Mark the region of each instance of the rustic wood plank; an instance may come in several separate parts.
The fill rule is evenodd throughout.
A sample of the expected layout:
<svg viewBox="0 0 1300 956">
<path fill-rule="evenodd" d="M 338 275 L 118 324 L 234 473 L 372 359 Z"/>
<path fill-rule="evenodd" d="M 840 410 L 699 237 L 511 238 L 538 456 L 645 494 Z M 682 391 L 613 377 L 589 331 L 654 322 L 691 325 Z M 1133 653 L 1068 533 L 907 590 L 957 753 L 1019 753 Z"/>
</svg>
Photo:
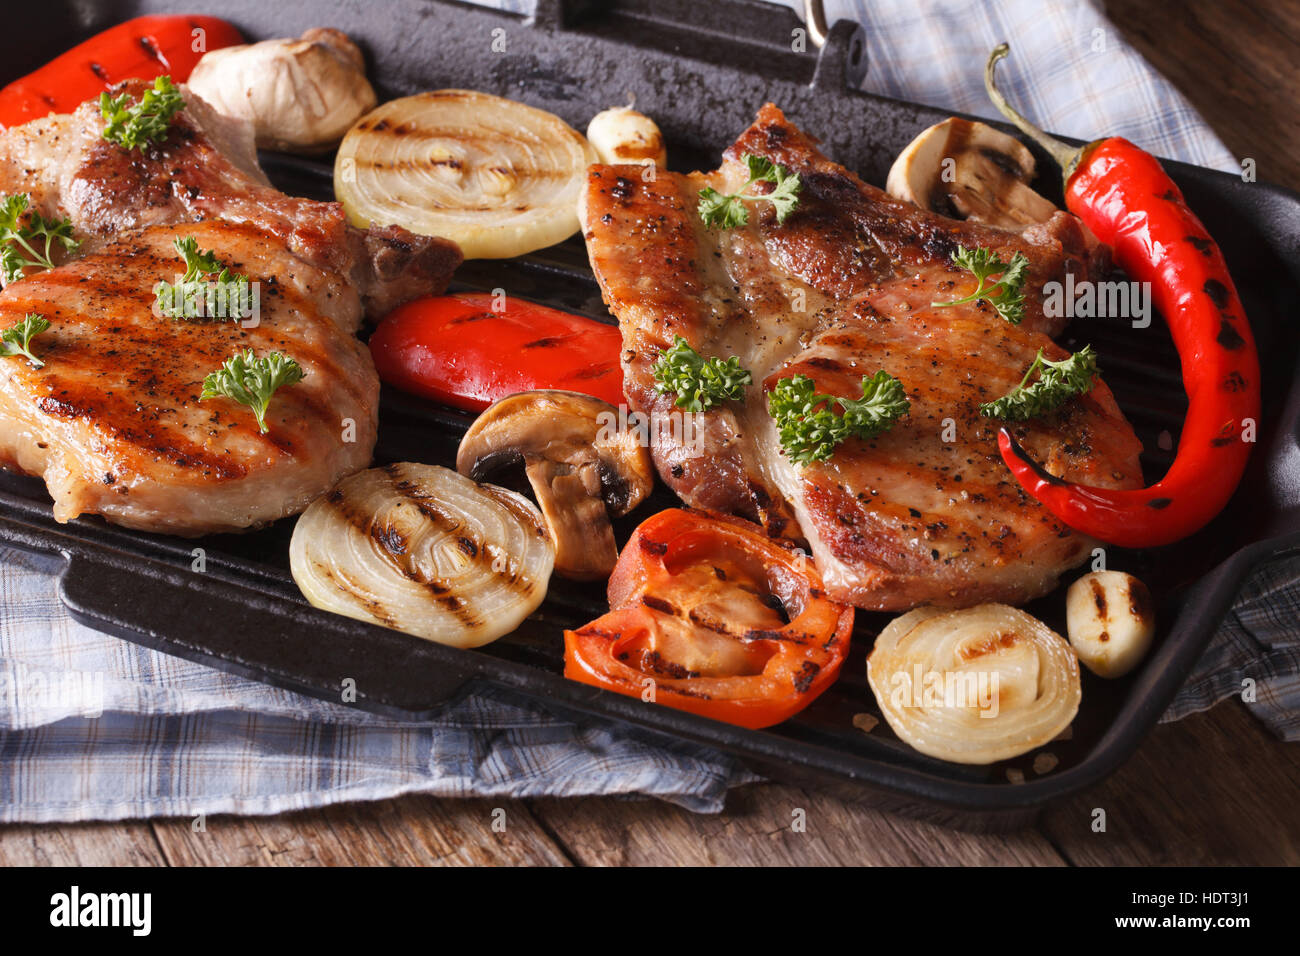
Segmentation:
<svg viewBox="0 0 1300 956">
<path fill-rule="evenodd" d="M 1041 826 L 1069 861 L 1077 865 L 1219 865 L 1223 864 L 1296 865 L 1300 862 L 1300 814 L 1296 803 L 1300 788 L 1300 756 L 1295 745 L 1281 744 L 1237 702 L 1223 702 L 1212 711 L 1156 728 L 1130 763 L 1098 787 L 1045 814 Z M 1106 832 L 1093 832 L 1094 811 L 1105 810 Z"/>
<path fill-rule="evenodd" d="M 165 866 L 167 861 L 147 822 L 115 823 L 107 822 L 69 825 L 11 825 L 0 828 L 0 866 Z"/>
<path fill-rule="evenodd" d="M 171 865 L 273 866 L 394 865 L 565 865 L 569 862 L 563 851 L 547 836 L 522 802 L 509 800 L 443 800 L 423 795 L 415 795 L 382 802 L 346 804 L 273 817 L 209 817 L 204 832 L 195 832 L 191 819 L 155 820 L 156 837 Z"/>
<path fill-rule="evenodd" d="M 722 815 L 702 816 L 659 801 L 619 801 L 595 798 L 572 800 L 547 799 L 530 802 L 533 811 L 578 863 L 585 865 L 901 865 L 906 864 L 1061 865 L 1065 862 L 1041 834 L 1030 831 L 993 837 L 973 835 L 886 814 L 863 805 L 790 786 L 766 784 L 741 789 L 730 795 L 726 811 Z M 805 830 L 795 829 L 801 818 Z"/>
<path fill-rule="evenodd" d="M 1184 94 L 1239 158 L 1255 158 L 1259 180 L 1300 188 L 1300 124 L 1296 123 L 1293 104 L 1300 100 L 1300 72 L 1295 65 L 1300 45 L 1300 3 L 1260 3 L 1248 0 L 1105 0 L 1106 12 L 1122 35 Z"/>
</svg>

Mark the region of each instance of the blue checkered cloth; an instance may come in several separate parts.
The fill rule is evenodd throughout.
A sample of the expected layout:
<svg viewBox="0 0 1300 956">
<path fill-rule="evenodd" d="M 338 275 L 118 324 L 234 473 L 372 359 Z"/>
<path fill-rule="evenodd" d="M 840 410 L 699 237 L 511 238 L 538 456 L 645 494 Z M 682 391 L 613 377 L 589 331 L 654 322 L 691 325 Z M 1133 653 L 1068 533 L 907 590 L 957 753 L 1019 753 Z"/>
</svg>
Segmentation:
<svg viewBox="0 0 1300 956">
<path fill-rule="evenodd" d="M 719 811 L 728 788 L 757 779 L 724 756 L 687 745 L 653 748 L 602 726 L 578 726 L 485 694 L 466 700 L 431 723 L 401 723 L 279 690 L 96 633 L 73 622 L 56 597 L 56 562 L 0 548 L 0 821 L 63 821 L 229 813 L 270 814 L 344 801 L 383 799 L 410 792 L 507 797 L 614 794 L 660 797 L 697 811 Z M 856 17 L 865 25 L 871 66 L 865 86 L 872 91 L 975 113 L 989 113 L 980 80 L 986 51 L 1006 36 L 1016 36 L 1015 56 L 1002 75 L 1009 94 L 1046 127 L 1086 139 L 1103 130 L 1122 134 L 1157 154 L 1224 169 L 1236 168 L 1235 160 L 1181 96 L 1128 47 L 1095 7 L 1067 1 L 857 0 L 828 4 L 830 17 Z M 1166 720 L 1201 710 L 1255 682 L 1254 713 L 1286 740 L 1300 734 L 1300 650 L 1297 635 L 1300 558 L 1263 569 L 1251 581 Z"/>
</svg>

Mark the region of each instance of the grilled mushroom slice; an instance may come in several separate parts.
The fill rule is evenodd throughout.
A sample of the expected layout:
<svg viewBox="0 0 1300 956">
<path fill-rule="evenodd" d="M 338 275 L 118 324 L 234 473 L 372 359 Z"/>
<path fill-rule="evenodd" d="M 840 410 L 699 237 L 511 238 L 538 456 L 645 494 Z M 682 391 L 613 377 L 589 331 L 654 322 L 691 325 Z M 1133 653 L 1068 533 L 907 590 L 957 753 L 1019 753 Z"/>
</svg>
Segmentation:
<svg viewBox="0 0 1300 956">
<path fill-rule="evenodd" d="M 1045 222 L 1057 212 L 1057 208 L 1027 185 L 1036 174 L 1033 155 L 1020 141 L 983 123 L 952 117 L 924 130 L 903 150 L 891 168 L 887 182 L 888 194 L 949 217 L 967 219 L 1017 231 L 1030 224 Z"/>
<path fill-rule="evenodd" d="M 609 576 L 618 555 L 609 516 L 620 517 L 635 508 L 653 489 L 653 467 L 647 448 L 636 430 L 622 427 L 618 410 L 606 402 L 580 393 L 558 390 L 537 390 L 510 395 L 487 408 L 464 435 L 457 456 L 457 471 L 480 482 L 495 471 L 521 463 L 556 545 L 555 573 L 584 581 Z"/>
</svg>

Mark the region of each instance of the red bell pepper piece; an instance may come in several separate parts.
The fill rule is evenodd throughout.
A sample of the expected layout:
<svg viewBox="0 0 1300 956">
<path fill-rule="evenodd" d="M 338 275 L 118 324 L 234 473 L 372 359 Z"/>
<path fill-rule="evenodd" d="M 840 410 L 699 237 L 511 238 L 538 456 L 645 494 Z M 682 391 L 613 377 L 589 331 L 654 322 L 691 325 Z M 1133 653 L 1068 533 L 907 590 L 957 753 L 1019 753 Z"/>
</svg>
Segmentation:
<svg viewBox="0 0 1300 956">
<path fill-rule="evenodd" d="M 1075 150 L 1044 134 L 1013 109 L 996 89 L 993 80 L 995 65 L 1009 50 L 1005 43 L 994 50 L 986 69 L 986 87 L 999 109 L 1054 156 L 1062 166 L 1067 207 L 1114 251 L 1114 259 L 1133 280 L 1151 283 L 1153 302 L 1167 321 L 1180 356 L 1189 406 L 1174 462 L 1160 482 L 1141 490 L 1114 490 L 1068 483 L 1050 474 L 1029 458 L 1005 428 L 998 435 L 1001 455 L 1021 486 L 1071 528 L 1113 544 L 1132 548 L 1170 544 L 1198 531 L 1223 509 L 1238 485 L 1248 460 L 1260 413 L 1260 368 L 1254 340 L 1242 305 L 1219 248 L 1156 159 L 1127 140 L 1116 137 L 1099 140 Z"/>
<path fill-rule="evenodd" d="M 824 596 L 821 579 L 810 560 L 790 545 L 767 537 L 761 527 L 744 520 L 672 508 L 648 519 L 639 526 L 620 555 L 609 583 L 610 612 L 580 629 L 565 632 L 565 676 L 573 680 L 749 728 L 771 727 L 801 711 L 834 682 L 849 648 L 854 608 L 833 603 Z"/>
<path fill-rule="evenodd" d="M 380 379 L 402 390 L 477 412 L 499 399 L 520 392 L 541 389 L 560 389 L 586 393 L 617 406 L 624 402 L 620 361 L 621 337 L 617 327 L 528 302 L 483 293 L 422 298 L 403 305 L 384 318 L 369 341 Z"/>
<path fill-rule="evenodd" d="M 53 112 L 66 113 L 125 79 L 153 79 L 166 73 L 177 83 L 185 81 L 205 51 L 243 43 L 244 39 L 232 24 L 211 16 L 143 16 L 121 23 L 77 45 L 40 68 L 0 89 L 0 128 L 19 125 Z"/>
</svg>

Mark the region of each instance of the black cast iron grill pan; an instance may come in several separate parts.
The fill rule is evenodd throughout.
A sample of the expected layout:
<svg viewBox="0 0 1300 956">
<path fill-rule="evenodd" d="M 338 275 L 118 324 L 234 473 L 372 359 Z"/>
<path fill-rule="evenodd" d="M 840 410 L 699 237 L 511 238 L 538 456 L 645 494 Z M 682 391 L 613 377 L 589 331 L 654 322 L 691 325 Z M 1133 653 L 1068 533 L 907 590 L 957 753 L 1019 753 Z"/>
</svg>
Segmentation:
<svg viewBox="0 0 1300 956">
<path fill-rule="evenodd" d="M 1115 683 L 1084 676 L 1084 701 L 1070 737 L 1046 748 L 1060 761 L 1052 773 L 1034 774 L 1029 756 L 989 767 L 963 767 L 926 758 L 895 739 L 883 722 L 870 735 L 852 726 L 854 714 L 880 715 L 865 679 L 865 653 L 888 616 L 861 613 L 853 650 L 838 682 L 799 717 L 766 731 L 750 731 L 563 680 L 561 632 L 605 611 L 603 585 L 555 581 L 544 605 L 514 634 L 476 652 L 449 648 L 314 609 L 304 602 L 287 572 L 291 519 L 259 532 L 190 541 L 132 532 L 89 518 L 59 526 L 40 480 L 0 475 L 0 542 L 64 558 L 59 595 L 79 621 L 125 639 L 286 688 L 337 702 L 344 678 L 355 679 L 360 709 L 419 720 L 472 691 L 526 700 L 578 721 L 617 721 L 625 732 L 670 747 L 718 750 L 771 777 L 825 787 L 853 799 L 972 828 L 1005 828 L 1028 823 L 1040 808 L 1098 782 L 1132 753 L 1183 683 L 1252 566 L 1300 550 L 1300 339 L 1293 319 L 1300 307 L 1300 198 L 1289 191 L 1173 162 L 1166 165 L 1224 251 L 1259 341 L 1266 396 L 1259 444 L 1241 488 L 1225 513 L 1191 540 L 1156 552 L 1107 551 L 1107 566 L 1140 575 L 1156 595 L 1160 633 L 1154 650 L 1137 673 Z M 790 49 L 798 19 L 782 8 L 747 0 L 582 2 L 543 0 L 532 19 L 441 0 L 324 3 L 211 0 L 202 6 L 165 0 L 50 1 L 23 14 L 33 22 L 9 34 L 4 60 L 17 76 L 102 28 L 142 13 L 203 12 L 226 17 L 251 38 L 296 35 L 309 24 L 342 28 L 363 45 L 380 99 L 441 87 L 480 89 L 552 110 L 580 130 L 598 110 L 634 99 L 665 130 L 673 169 L 710 168 L 765 100 L 778 103 L 795 123 L 820 137 L 828 154 L 879 184 L 899 150 L 921 129 L 951 114 L 941 110 L 862 94 L 853 89 L 867 69 L 864 36 L 853 23 L 836 23 L 820 52 Z M 1142 464 L 1150 481 L 1172 460 L 1161 432 L 1176 440 L 1186 406 L 1176 354 L 1161 321 L 1139 332 L 1120 320 L 1076 320 L 1062 341 L 1070 349 L 1089 341 L 1097 348 L 1108 382 L 1148 450 Z M 457 275 L 458 289 L 495 290 L 609 321 L 579 238 L 517 260 L 468 262 Z M 377 459 L 451 464 L 470 415 L 384 389 Z M 330 163 L 267 154 L 263 164 L 280 189 L 332 199 Z M 1060 590 L 1027 609 L 1063 631 L 1063 596 Z M 618 529 L 624 537 L 639 520 L 677 500 L 662 488 Z M 1053 165 L 1041 153 L 1044 193 L 1060 201 Z M 206 571 L 194 572 L 195 548 L 202 548 Z"/>
</svg>

